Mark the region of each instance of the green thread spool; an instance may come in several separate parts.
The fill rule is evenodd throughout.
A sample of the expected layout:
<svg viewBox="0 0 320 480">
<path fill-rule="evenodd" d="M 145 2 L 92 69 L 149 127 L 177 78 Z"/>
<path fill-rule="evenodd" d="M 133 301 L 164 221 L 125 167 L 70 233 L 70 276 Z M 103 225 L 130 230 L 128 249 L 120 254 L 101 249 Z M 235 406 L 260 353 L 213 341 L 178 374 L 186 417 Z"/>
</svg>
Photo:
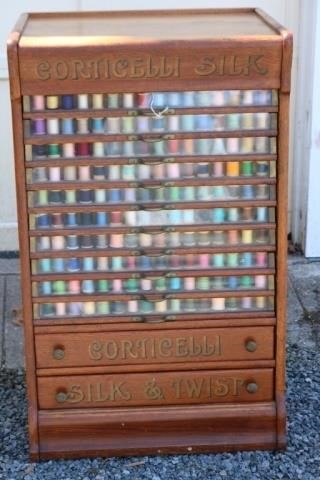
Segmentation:
<svg viewBox="0 0 320 480">
<path fill-rule="evenodd" d="M 240 172 L 242 176 L 252 176 L 253 174 L 253 165 L 252 161 L 242 161 L 240 165 Z"/>
<path fill-rule="evenodd" d="M 49 144 L 48 147 L 48 155 L 51 157 L 59 157 L 60 155 L 60 148 L 58 144 Z"/>
<path fill-rule="evenodd" d="M 76 202 L 76 191 L 74 190 L 66 190 L 65 193 L 65 203 L 68 204 L 75 204 Z"/>
<path fill-rule="evenodd" d="M 109 302 L 103 301 L 96 303 L 96 309 L 98 314 L 109 314 L 110 312 Z"/>
<path fill-rule="evenodd" d="M 237 267 L 238 265 L 238 253 L 228 253 L 227 256 L 227 266 L 232 267 Z"/>
<path fill-rule="evenodd" d="M 248 275 L 245 275 L 240 278 L 240 286 L 244 288 L 251 288 L 253 283 L 252 281 L 252 277 Z"/>
<path fill-rule="evenodd" d="M 178 187 L 170 187 L 169 190 L 170 200 L 173 201 L 179 201 L 180 199 L 180 188 Z"/>
<path fill-rule="evenodd" d="M 66 292 L 66 282 L 62 280 L 58 280 L 53 282 L 53 293 L 58 295 L 65 294 Z"/>
<path fill-rule="evenodd" d="M 224 267 L 224 254 L 222 253 L 218 253 L 213 255 L 213 265 L 216 267 L 220 268 Z"/>
<path fill-rule="evenodd" d="M 125 284 L 125 287 L 128 292 L 137 292 L 139 288 L 139 284 L 137 279 L 128 279 Z"/>
<path fill-rule="evenodd" d="M 158 291 L 162 291 L 166 290 L 166 281 L 165 277 L 160 277 L 155 280 L 155 290 Z"/>
<path fill-rule="evenodd" d="M 196 282 L 196 285 L 198 289 L 203 290 L 209 290 L 210 286 L 210 284 L 209 277 L 199 277 Z"/>
<path fill-rule="evenodd" d="M 110 285 L 108 280 L 104 279 L 99 279 L 97 283 L 98 283 L 98 291 L 101 292 L 108 292 L 109 290 Z"/>
<path fill-rule="evenodd" d="M 39 205 L 43 206 L 48 204 L 48 191 L 46 190 L 42 190 L 38 191 L 38 205 Z"/>
<path fill-rule="evenodd" d="M 240 115 L 238 114 L 228 114 L 226 117 L 227 122 L 227 126 L 229 130 L 235 130 L 240 129 Z"/>
</svg>

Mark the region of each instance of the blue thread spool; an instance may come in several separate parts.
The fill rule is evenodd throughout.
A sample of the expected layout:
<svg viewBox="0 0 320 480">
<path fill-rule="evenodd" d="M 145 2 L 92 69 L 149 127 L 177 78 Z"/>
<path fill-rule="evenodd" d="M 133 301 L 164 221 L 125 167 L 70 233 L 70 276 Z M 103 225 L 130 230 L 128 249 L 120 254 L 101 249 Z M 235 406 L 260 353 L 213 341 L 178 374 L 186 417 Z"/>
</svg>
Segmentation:
<svg viewBox="0 0 320 480">
<path fill-rule="evenodd" d="M 109 219 L 107 212 L 96 212 L 96 222 L 97 226 L 107 226 L 108 224 L 108 217 Z"/>
<path fill-rule="evenodd" d="M 201 131 L 208 131 L 212 129 L 212 117 L 209 115 L 196 115 L 195 118 L 195 129 Z"/>
<path fill-rule="evenodd" d="M 182 104 L 182 100 L 181 96 L 179 92 L 169 92 L 167 95 L 167 103 L 169 107 L 180 107 Z"/>
<path fill-rule="evenodd" d="M 238 286 L 238 278 L 235 276 L 229 276 L 228 278 L 228 282 L 227 282 L 229 290 L 230 289 L 236 289 Z"/>
<path fill-rule="evenodd" d="M 117 203 L 121 202 L 121 190 L 119 189 L 112 189 L 110 190 L 109 191 L 109 201 Z"/>
<path fill-rule="evenodd" d="M 180 213 L 180 222 L 181 224 L 181 214 L 183 215 L 183 219 L 182 223 L 186 225 L 189 224 L 194 224 L 195 218 L 194 210 L 186 210 L 182 211 L 175 211 Z"/>
<path fill-rule="evenodd" d="M 47 156 L 48 150 L 47 145 L 34 145 L 36 146 L 32 146 L 32 157 L 43 158 Z"/>
<path fill-rule="evenodd" d="M 249 267 L 253 265 L 253 257 L 251 252 L 245 252 L 241 254 L 240 261 L 241 266 L 245 267 Z"/>
<path fill-rule="evenodd" d="M 40 214 L 36 216 L 36 224 L 37 228 L 47 228 L 51 226 L 50 216 L 47 214 Z"/>
<path fill-rule="evenodd" d="M 237 222 L 239 219 L 239 209 L 234 207 L 227 209 L 227 218 L 229 222 Z"/>
<path fill-rule="evenodd" d="M 49 281 L 43 281 L 45 282 L 41 282 L 40 285 L 41 295 L 51 295 L 52 293 L 51 282 Z"/>
<path fill-rule="evenodd" d="M 151 130 L 155 132 L 162 132 L 166 130 L 165 125 L 166 118 L 164 117 L 154 117 L 156 118 L 152 118 L 151 125 Z M 141 126 L 141 123 L 140 124 Z"/>
<path fill-rule="evenodd" d="M 121 257 L 112 257 L 111 260 L 111 270 L 115 271 L 120 270 L 122 270 L 123 266 L 123 258 Z"/>
<path fill-rule="evenodd" d="M 95 281 L 86 279 L 82 281 L 81 289 L 83 293 L 87 294 L 91 294 L 94 293 L 95 290 L 94 286 L 94 282 Z"/>
<path fill-rule="evenodd" d="M 100 133 L 104 133 L 104 119 L 102 118 L 92 118 L 91 121 L 91 127 L 92 133 L 96 133 L 96 134 Z"/>
<path fill-rule="evenodd" d="M 66 216 L 66 223 L 65 221 L 66 226 L 70 227 L 74 227 L 78 225 L 77 220 L 77 214 L 75 213 L 67 213 Z"/>
<path fill-rule="evenodd" d="M 73 95 L 62 95 L 61 98 L 61 108 L 66 110 L 70 110 L 74 108 L 74 99 Z"/>
<path fill-rule="evenodd" d="M 61 273 L 65 272 L 64 258 L 55 258 L 53 259 L 52 260 L 52 269 L 54 272 Z"/>
<path fill-rule="evenodd" d="M 267 207 L 256 207 L 256 220 L 260 222 L 266 222 L 267 220 Z"/>
<path fill-rule="evenodd" d="M 80 302 L 72 302 L 68 304 L 68 314 L 72 316 L 80 316 L 82 313 L 82 303 Z"/>
<path fill-rule="evenodd" d="M 80 263 L 79 259 L 75 258 L 69 258 L 67 262 L 67 271 L 71 272 L 75 272 L 80 271 Z"/>
<path fill-rule="evenodd" d="M 49 258 L 45 259 L 40 259 L 38 265 L 39 265 L 39 269 L 41 273 L 50 273 L 51 271 L 51 259 L 47 259 Z"/>
<path fill-rule="evenodd" d="M 222 253 L 218 253 L 213 255 L 213 265 L 218 268 L 223 268 L 224 266 L 224 254 Z"/>
<path fill-rule="evenodd" d="M 150 257 L 146 256 L 142 256 L 138 259 L 139 267 L 146 270 L 151 269 L 151 261 Z"/>
<path fill-rule="evenodd" d="M 193 131 L 195 126 L 195 116 L 193 115 L 182 115 L 181 118 L 181 130 L 184 131 Z"/>
<path fill-rule="evenodd" d="M 63 118 L 62 121 L 62 134 L 74 134 L 75 132 L 74 122 L 73 119 L 65 118 Z"/>
<path fill-rule="evenodd" d="M 181 213 L 183 213 L 179 210 L 172 210 L 167 213 L 168 223 L 172 225 L 176 224 L 180 224 L 181 222 Z"/>
<path fill-rule="evenodd" d="M 67 236 L 67 249 L 78 249 L 79 247 L 78 240 L 78 236 L 76 235 L 71 235 Z"/>
<path fill-rule="evenodd" d="M 177 277 L 172 277 L 174 278 L 170 278 L 169 282 L 169 286 L 171 290 L 180 290 L 181 288 L 181 278 Z"/>
<path fill-rule="evenodd" d="M 220 208 L 214 208 L 212 214 L 213 212 L 213 222 L 216 223 L 220 223 L 224 222 L 225 218 L 225 211 L 224 209 L 219 207 Z"/>
<path fill-rule="evenodd" d="M 84 257 L 82 262 L 83 270 L 84 271 L 93 271 L 94 269 L 94 259 L 91 257 Z"/>
<path fill-rule="evenodd" d="M 242 188 L 242 198 L 245 199 L 250 199 L 254 198 L 253 186 L 251 185 L 243 185 Z"/>
<path fill-rule="evenodd" d="M 40 305 L 40 317 L 44 317 L 51 316 L 55 315 L 55 309 L 53 304 L 44 304 Z"/>
<path fill-rule="evenodd" d="M 193 107 L 195 104 L 195 96 L 193 91 L 189 91 L 191 92 L 183 92 L 182 95 L 182 107 Z"/>
</svg>

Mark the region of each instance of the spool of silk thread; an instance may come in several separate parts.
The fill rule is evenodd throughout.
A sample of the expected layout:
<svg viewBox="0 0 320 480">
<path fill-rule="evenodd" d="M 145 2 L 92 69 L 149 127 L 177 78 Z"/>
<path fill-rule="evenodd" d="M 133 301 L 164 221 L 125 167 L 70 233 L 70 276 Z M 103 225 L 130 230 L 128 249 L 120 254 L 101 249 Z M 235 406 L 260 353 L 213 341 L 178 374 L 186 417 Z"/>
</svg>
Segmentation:
<svg viewBox="0 0 320 480">
<path fill-rule="evenodd" d="M 168 164 L 166 169 L 167 171 L 167 177 L 172 179 L 173 178 L 179 178 L 180 176 L 180 168 L 179 164 L 175 163 L 171 163 L 173 164 Z"/>
<path fill-rule="evenodd" d="M 201 254 L 199 255 L 199 259 L 200 267 L 203 268 L 209 268 L 210 266 L 210 255 L 208 254 Z"/>
<path fill-rule="evenodd" d="M 74 166 L 68 166 L 63 168 L 63 174 L 64 180 L 68 181 L 72 181 L 77 179 L 77 174 L 76 167 Z"/>
<path fill-rule="evenodd" d="M 177 232 L 171 232 L 167 234 L 168 241 L 168 245 L 171 247 L 179 247 L 180 245 L 180 234 Z"/>
<path fill-rule="evenodd" d="M 139 267 L 148 269 L 151 264 L 151 263 L 147 257 L 143 257 L 143 256 L 137 259 L 135 257 L 129 256 L 131 257 L 127 257 L 125 263 L 125 267 L 129 270 L 133 270 L 137 268 L 137 264 L 139 261 Z"/>
<path fill-rule="evenodd" d="M 67 238 L 67 243 L 66 248 L 72 250 L 78 249 L 79 247 L 78 236 L 76 235 L 68 235 Z"/>
<path fill-rule="evenodd" d="M 253 284 L 253 277 L 249 275 L 244 275 L 240 277 L 240 284 L 241 288 L 248 289 L 252 288 Z"/>
<path fill-rule="evenodd" d="M 219 268 L 223 268 L 225 264 L 224 260 L 224 256 L 225 257 L 223 253 L 217 253 L 212 256 L 213 258 L 213 263 L 214 267 Z"/>
<path fill-rule="evenodd" d="M 223 162 L 214 162 L 212 168 L 214 178 L 215 177 L 220 177 L 224 176 L 225 164 L 224 166 Z"/>
<path fill-rule="evenodd" d="M 221 298 L 217 297 L 218 298 L 213 298 L 211 301 L 212 310 L 215 311 L 224 311 L 225 309 L 225 298 Z"/>
<path fill-rule="evenodd" d="M 253 265 L 253 256 L 251 252 L 245 252 L 241 254 L 241 260 L 240 262 L 241 266 L 245 267 L 249 267 Z"/>
<path fill-rule="evenodd" d="M 75 258 L 71 258 L 67 260 L 67 271 L 70 272 L 76 272 L 80 271 L 80 263 L 79 259 Z"/>
<path fill-rule="evenodd" d="M 84 271 L 89 272 L 94 271 L 94 261 L 93 257 L 84 257 L 82 261 L 83 272 Z"/>
<path fill-rule="evenodd" d="M 207 231 L 203 231 L 196 234 L 196 236 L 197 242 L 199 246 L 206 246 L 210 245 L 211 241 L 211 232 Z"/>
<path fill-rule="evenodd" d="M 242 130 L 252 130 L 254 127 L 254 114 L 251 113 L 241 114 L 241 126 Z"/>
<path fill-rule="evenodd" d="M 191 132 L 194 130 L 195 126 L 195 116 L 193 115 L 183 115 L 179 118 L 181 118 L 181 122 L 180 129 L 181 130 L 185 132 Z"/>
<path fill-rule="evenodd" d="M 273 142 L 274 139 L 265 137 L 256 137 L 254 143 L 255 152 L 260 153 L 274 153 Z"/>
<path fill-rule="evenodd" d="M 50 250 L 51 246 L 51 241 L 50 237 L 46 236 L 40 236 L 42 237 L 38 237 L 37 240 L 36 244 L 37 244 L 36 250 Z"/>
<path fill-rule="evenodd" d="M 123 165 L 122 168 L 122 179 L 128 181 L 132 181 L 136 179 L 135 174 L 135 166 L 133 165 Z"/>
<path fill-rule="evenodd" d="M 226 175 L 230 177 L 235 177 L 239 176 L 239 166 L 240 166 L 239 162 L 227 162 L 226 169 Z"/>
<path fill-rule="evenodd" d="M 79 179 L 82 181 L 89 181 L 91 176 L 90 166 L 88 165 L 82 165 L 78 167 L 78 171 Z"/>
<path fill-rule="evenodd" d="M 135 300 L 129 300 L 127 304 L 128 306 L 128 313 L 132 313 L 131 314 L 139 312 L 138 311 L 138 302 Z"/>
<path fill-rule="evenodd" d="M 240 153 L 243 154 L 249 154 L 254 152 L 255 150 L 255 139 L 252 137 L 241 138 L 241 144 Z"/>
<path fill-rule="evenodd" d="M 121 169 L 120 165 L 112 165 L 111 167 L 110 165 L 108 172 L 108 176 L 109 180 L 114 180 L 114 181 L 122 179 L 121 178 Z"/>
<path fill-rule="evenodd" d="M 139 235 L 140 245 L 140 246 L 145 248 L 146 247 L 151 247 L 152 245 L 152 235 L 147 233 L 143 233 Z"/>
<path fill-rule="evenodd" d="M 173 277 L 169 279 L 169 288 L 172 290 L 181 290 L 182 286 L 181 278 L 177 277 Z"/>
<path fill-rule="evenodd" d="M 241 308 L 244 309 L 251 309 L 252 307 L 252 298 L 250 297 L 242 297 L 241 300 Z"/>
<path fill-rule="evenodd" d="M 50 295 L 52 294 L 51 282 L 50 281 L 46 281 L 44 282 L 39 283 L 41 284 L 37 284 L 37 294 L 39 294 L 43 296 Z"/>
<path fill-rule="evenodd" d="M 239 209 L 234 207 L 232 207 L 227 209 L 227 214 L 226 216 L 228 221 L 231 222 L 235 222 L 239 221 Z"/>
<path fill-rule="evenodd" d="M 136 98 L 137 106 L 141 108 L 148 108 L 151 99 L 151 95 L 153 95 L 153 94 L 147 93 L 138 93 Z M 156 94 L 154 94 L 154 98 L 153 101 L 154 105 L 157 106 L 155 102 L 156 102 Z M 157 95 L 161 95 L 160 93 Z"/>
<path fill-rule="evenodd" d="M 267 207 L 256 207 L 256 220 L 259 222 L 264 222 L 268 221 L 267 218 Z"/>
<path fill-rule="evenodd" d="M 80 294 L 81 291 L 80 282 L 79 280 L 70 280 L 68 283 L 68 292 L 71 294 L 75 295 Z"/>
<path fill-rule="evenodd" d="M 110 235 L 110 247 L 115 248 L 123 248 L 124 244 L 124 235 L 122 234 L 114 234 Z"/>
<path fill-rule="evenodd" d="M 68 305 L 68 314 L 71 316 L 81 316 L 83 312 L 83 307 L 82 302 L 70 302 Z"/>
<path fill-rule="evenodd" d="M 215 245 L 222 245 L 225 243 L 226 239 L 225 232 L 223 231 L 216 230 L 212 232 L 212 244 Z"/>
<path fill-rule="evenodd" d="M 239 114 L 234 113 L 232 114 L 228 114 L 224 116 L 225 122 L 225 123 L 227 126 L 228 130 L 236 130 L 240 129 L 240 118 L 243 118 L 243 116 Z"/>
<path fill-rule="evenodd" d="M 255 300 L 256 308 L 259 309 L 265 309 L 266 307 L 266 297 L 260 296 L 258 297 L 256 297 Z"/>
<path fill-rule="evenodd" d="M 104 119 L 102 118 L 92 118 L 91 121 L 91 127 L 90 129 L 92 133 L 97 134 L 103 134 L 104 132 Z M 78 123 L 78 133 L 86 133 L 88 132 L 82 131 L 80 132 L 79 129 L 80 125 Z"/>
<path fill-rule="evenodd" d="M 56 316 L 61 317 L 66 315 L 66 310 L 67 304 L 63 302 L 59 302 L 55 304 L 56 312 Z"/>
<path fill-rule="evenodd" d="M 224 95 L 224 91 L 220 91 L 216 90 L 218 91 L 212 91 L 211 94 L 211 106 L 223 106 L 225 102 Z"/>
<path fill-rule="evenodd" d="M 195 289 L 195 277 L 185 277 L 184 280 L 184 289 L 190 291 L 196 290 Z"/>
<path fill-rule="evenodd" d="M 94 315 L 96 313 L 95 310 L 95 302 L 91 301 L 87 301 L 89 302 L 83 302 L 83 314 L 86 315 Z"/>
<path fill-rule="evenodd" d="M 221 223 L 225 221 L 225 209 L 223 208 L 217 207 L 212 210 L 213 216 L 213 222 L 216 223 Z"/>
<path fill-rule="evenodd" d="M 122 288 L 122 280 L 120 279 L 115 279 L 113 280 L 112 281 L 112 291 L 116 293 L 122 293 L 123 289 Z"/>
<path fill-rule="evenodd" d="M 62 280 L 57 280 L 53 282 L 52 283 L 52 289 L 53 293 L 57 295 L 61 295 L 66 294 L 67 291 L 66 286 L 66 282 Z"/>
<path fill-rule="evenodd" d="M 95 109 L 103 109 L 104 107 L 104 101 L 103 94 L 99 93 L 100 94 L 92 94 L 92 108 Z"/>
<path fill-rule="evenodd" d="M 241 100 L 241 104 L 244 105 L 249 105 L 249 106 L 254 104 L 254 92 L 251 90 L 243 90 L 242 93 Z"/>
<path fill-rule="evenodd" d="M 271 120 L 272 117 L 271 117 L 269 113 L 264 112 L 260 112 L 255 114 L 255 127 L 258 129 L 266 129 L 270 128 Z M 276 129 L 276 124 L 275 127 Z"/>
<path fill-rule="evenodd" d="M 47 133 L 46 120 L 44 119 L 34 119 L 32 123 L 32 128 L 33 134 L 38 135 L 43 135 Z"/>
<path fill-rule="evenodd" d="M 242 220 L 246 222 L 253 221 L 254 217 L 254 211 L 252 207 L 243 207 L 241 212 L 241 216 Z"/>
<path fill-rule="evenodd" d="M 109 302 L 105 301 L 98 301 L 100 302 L 96 302 L 96 313 L 99 314 L 103 315 L 111 313 L 110 312 L 110 307 Z"/>
<path fill-rule="evenodd" d="M 269 174 L 269 162 L 259 161 L 257 162 L 256 163 L 256 173 L 255 171 L 256 176 L 263 177 L 268 176 Z"/>
<path fill-rule="evenodd" d="M 82 189 L 78 191 L 78 199 L 79 203 L 84 204 L 88 204 L 92 203 L 93 199 L 93 191 L 88 189 Z"/>
<path fill-rule="evenodd" d="M 113 271 L 122 270 L 123 268 L 123 258 L 121 257 L 112 257 L 111 260 L 111 270 Z"/>
<path fill-rule="evenodd" d="M 93 193 L 94 193 L 94 202 L 97 203 L 105 203 L 106 199 L 106 190 L 102 189 L 95 189 Z"/>
<path fill-rule="evenodd" d="M 104 148 L 104 143 L 102 142 L 94 142 L 92 145 L 92 153 L 94 157 L 102 157 L 105 155 Z"/>
<path fill-rule="evenodd" d="M 269 192 L 270 188 L 272 188 L 272 186 L 266 185 L 257 185 L 255 188 L 255 198 L 262 199 L 269 199 L 269 197 L 272 199 L 276 198 L 275 197 L 275 192 Z"/>
<path fill-rule="evenodd" d="M 241 176 L 252 176 L 253 174 L 253 165 L 252 161 L 248 161 L 244 160 L 246 161 L 242 161 L 240 165 L 240 172 Z"/>
<path fill-rule="evenodd" d="M 72 212 L 65 214 L 65 225 L 68 227 L 77 227 L 78 225 L 77 214 L 73 212 Z"/>
<path fill-rule="evenodd" d="M 36 203 L 37 205 L 42 206 L 48 205 L 49 201 L 48 191 L 46 190 L 39 190 L 38 192 L 34 193 L 33 192 L 33 196 L 35 193 L 37 198 Z"/>
<path fill-rule="evenodd" d="M 47 133 L 50 135 L 58 135 L 60 132 L 59 123 L 59 119 L 55 118 L 49 118 L 51 119 L 47 119 Z"/>
<path fill-rule="evenodd" d="M 80 143 L 76 144 L 76 152 L 77 156 L 87 157 L 90 156 L 90 145 L 91 144 L 82 142 L 83 143 Z"/>
<path fill-rule="evenodd" d="M 96 267 L 97 271 L 108 271 L 109 267 L 109 261 L 108 257 L 98 257 L 96 260 Z M 121 257 L 116 257 L 115 256 L 116 260 L 118 258 L 118 259 L 120 258 L 121 261 L 119 262 L 118 260 L 118 265 L 120 265 L 119 269 L 121 269 L 122 262 Z M 117 264 L 117 260 L 116 261 L 115 259 L 115 264 Z"/>
<path fill-rule="evenodd" d="M 227 150 L 228 154 L 238 154 L 240 151 L 239 143 L 239 139 L 237 138 L 227 138 L 226 142 L 227 146 Z"/>
<path fill-rule="evenodd" d="M 64 227 L 64 223 L 63 216 L 61 213 L 52 213 L 51 216 L 51 223 L 52 227 L 57 228 L 62 228 Z"/>
<path fill-rule="evenodd" d="M 77 95 L 77 105 L 78 109 L 88 109 L 89 107 L 89 96 L 86 94 L 81 94 Z"/>
<path fill-rule="evenodd" d="M 151 291 L 152 289 L 152 282 L 150 278 L 142 278 L 140 282 L 140 288 L 144 291 Z"/>
<path fill-rule="evenodd" d="M 51 225 L 51 217 L 47 214 L 39 214 L 35 216 L 36 223 L 36 227 L 39 228 L 49 228 Z"/>
<path fill-rule="evenodd" d="M 238 287 L 238 278 L 235 276 L 231 276 L 227 277 L 227 284 L 229 289 L 237 289 Z"/>
<path fill-rule="evenodd" d="M 118 117 L 110 117 L 106 119 L 105 126 L 105 130 L 109 133 L 120 133 L 121 131 L 121 125 L 120 118 Z"/>
<path fill-rule="evenodd" d="M 184 92 L 180 95 L 182 95 L 182 106 L 187 108 L 188 106 L 189 108 L 194 106 L 196 101 L 195 93 L 192 91 L 188 91 L 190 92 Z"/>
<path fill-rule="evenodd" d="M 107 99 L 108 107 L 111 108 L 119 108 L 120 104 L 120 95 L 117 93 L 111 93 L 113 94 L 108 94 Z"/>
<path fill-rule="evenodd" d="M 101 293 L 107 293 L 109 290 L 109 281 L 105 279 L 101 279 L 97 281 L 97 291 Z"/>
<path fill-rule="evenodd" d="M 235 245 L 239 243 L 239 232 L 236 230 L 229 230 L 227 234 L 228 238 L 228 244 L 233 245 Z"/>
<path fill-rule="evenodd" d="M 32 110 L 35 111 L 40 111 L 45 109 L 45 97 L 42 95 L 34 95 L 36 96 L 32 96 Z"/>
<path fill-rule="evenodd" d="M 241 243 L 244 244 L 252 244 L 253 242 L 253 231 L 251 230 L 242 230 L 241 235 Z"/>
<path fill-rule="evenodd" d="M 72 143 L 65 143 L 67 144 L 63 144 L 62 147 L 63 156 L 67 158 L 71 158 L 75 157 L 75 145 Z"/>
<path fill-rule="evenodd" d="M 256 265 L 259 267 L 266 267 L 267 265 L 267 253 L 265 252 L 257 252 L 256 255 Z"/>
<path fill-rule="evenodd" d="M 254 283 L 256 288 L 259 289 L 263 289 L 267 288 L 267 277 L 264 275 L 256 275 L 254 278 Z"/>
<path fill-rule="evenodd" d="M 254 189 L 252 185 L 243 185 L 241 189 L 241 197 L 244 199 L 251 199 L 255 197 L 254 193 Z"/>
<path fill-rule="evenodd" d="M 53 259 L 52 260 L 52 268 L 55 273 L 64 273 L 65 271 L 65 263 L 64 259 L 60 258 L 55 258 Z"/>
<path fill-rule="evenodd" d="M 137 212 L 133 211 L 126 211 L 124 214 L 124 224 L 128 226 L 136 226 L 138 225 L 138 221 Z M 118 225 L 120 226 L 122 221 L 122 217 L 121 212 L 111 212 L 111 221 L 110 226 L 114 226 Z M 118 215 L 113 215 L 115 213 Z M 143 212 L 138 212 L 141 213 Z"/>
<path fill-rule="evenodd" d="M 210 286 L 210 282 L 209 277 L 198 277 L 196 280 L 196 288 L 200 290 L 209 290 Z"/>
<path fill-rule="evenodd" d="M 105 227 L 108 225 L 109 221 L 107 212 L 96 212 L 96 225 L 99 227 Z"/>
<path fill-rule="evenodd" d="M 71 135 L 75 133 L 75 131 L 73 119 L 68 118 L 64 118 L 61 120 L 61 124 L 62 134 L 69 135 Z"/>
<path fill-rule="evenodd" d="M 46 317 L 55 315 L 55 309 L 53 305 L 54 304 L 41 304 L 40 306 L 39 304 L 40 312 L 40 317 Z"/>
<path fill-rule="evenodd" d="M 73 95 L 62 95 L 61 98 L 61 108 L 65 110 L 72 110 L 74 107 L 74 99 Z"/>
<path fill-rule="evenodd" d="M 227 262 L 227 266 L 230 267 L 238 267 L 239 265 L 239 254 L 234 252 L 230 253 L 227 253 L 226 258 Z"/>
<path fill-rule="evenodd" d="M 51 263 L 51 259 L 40 259 L 37 264 L 38 267 L 37 270 L 38 273 L 38 269 L 40 273 L 50 273 L 52 268 Z"/>
<path fill-rule="evenodd" d="M 46 108 L 49 109 L 58 109 L 59 107 L 59 97 L 56 95 L 50 95 L 46 96 Z"/>
</svg>

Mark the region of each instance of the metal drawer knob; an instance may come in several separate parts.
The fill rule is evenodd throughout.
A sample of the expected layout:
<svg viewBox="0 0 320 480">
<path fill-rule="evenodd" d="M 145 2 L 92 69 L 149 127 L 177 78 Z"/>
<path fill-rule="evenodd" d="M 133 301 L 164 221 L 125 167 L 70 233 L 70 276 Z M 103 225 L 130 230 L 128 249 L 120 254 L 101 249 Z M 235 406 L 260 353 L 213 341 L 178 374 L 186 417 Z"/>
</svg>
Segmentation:
<svg viewBox="0 0 320 480">
<path fill-rule="evenodd" d="M 53 355 L 52 353 L 54 359 L 59 360 L 63 359 L 65 355 L 65 350 L 63 348 L 59 347 L 60 348 L 54 348 L 53 353 Z"/>
<path fill-rule="evenodd" d="M 257 348 L 257 343 L 253 340 L 248 340 L 245 345 L 246 350 L 249 352 L 255 352 Z"/>
<path fill-rule="evenodd" d="M 252 382 L 251 382 L 247 384 L 246 387 L 247 392 L 250 393 L 254 394 L 255 393 L 258 391 L 258 385 L 256 383 Z"/>
<path fill-rule="evenodd" d="M 60 403 L 64 403 L 67 399 L 67 393 L 63 392 L 57 392 L 55 397 L 57 402 Z"/>
</svg>

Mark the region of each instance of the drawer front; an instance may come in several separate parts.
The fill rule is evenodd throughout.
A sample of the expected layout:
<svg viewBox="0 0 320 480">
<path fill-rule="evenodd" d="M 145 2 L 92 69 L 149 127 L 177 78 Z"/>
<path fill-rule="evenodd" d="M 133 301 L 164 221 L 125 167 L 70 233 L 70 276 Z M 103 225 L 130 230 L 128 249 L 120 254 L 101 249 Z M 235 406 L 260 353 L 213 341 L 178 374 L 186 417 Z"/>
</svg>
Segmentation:
<svg viewBox="0 0 320 480">
<path fill-rule="evenodd" d="M 183 363 L 199 361 L 209 362 L 216 361 L 241 360 L 267 360 L 273 358 L 274 350 L 274 327 L 264 326 L 266 327 L 246 327 L 195 329 L 168 330 L 156 331 L 81 333 L 42 334 L 36 335 L 36 356 L 38 368 L 59 367 L 73 367 L 107 365 L 105 366 L 125 365 Z"/>
<path fill-rule="evenodd" d="M 199 372 L 192 371 L 184 372 L 168 372 L 164 373 L 154 372 L 140 374 L 64 376 L 38 378 L 38 392 L 39 408 L 46 409 L 97 407 L 105 407 L 167 405 L 197 404 L 243 402 L 271 401 L 273 397 L 273 369 L 249 369 L 247 370 L 205 371 Z"/>
</svg>

